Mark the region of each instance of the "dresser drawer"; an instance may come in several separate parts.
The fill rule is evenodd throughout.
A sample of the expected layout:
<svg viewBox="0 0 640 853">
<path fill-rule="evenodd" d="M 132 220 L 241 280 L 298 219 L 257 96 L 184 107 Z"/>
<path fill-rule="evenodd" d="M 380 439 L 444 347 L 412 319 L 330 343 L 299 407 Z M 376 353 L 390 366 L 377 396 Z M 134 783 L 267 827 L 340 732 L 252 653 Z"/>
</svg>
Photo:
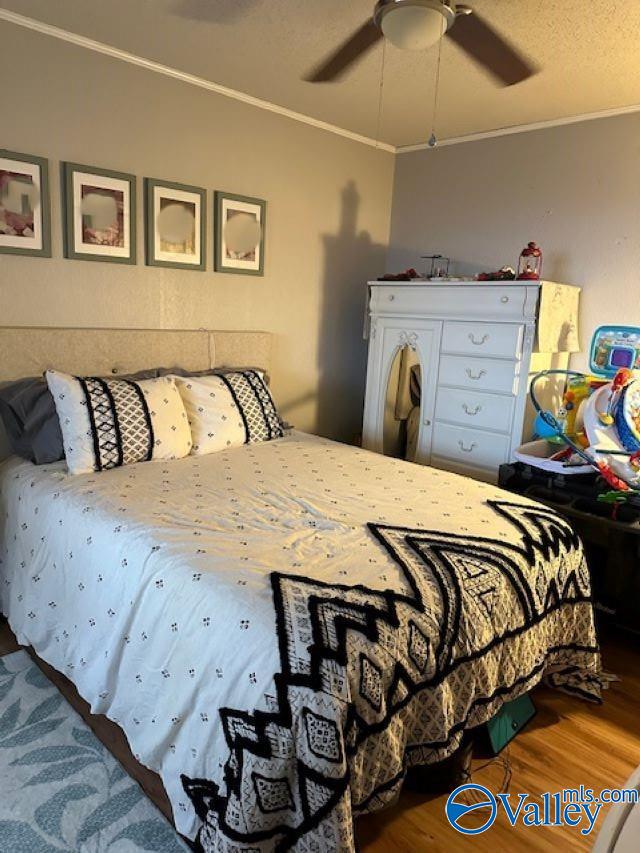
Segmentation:
<svg viewBox="0 0 640 853">
<path fill-rule="evenodd" d="M 508 284 L 502 285 L 456 284 L 447 285 L 407 283 L 408 284 L 376 284 L 371 286 L 370 308 L 372 313 L 377 314 L 422 316 L 427 317 L 455 316 L 476 318 L 483 317 L 510 320 L 522 320 L 526 315 L 526 307 L 532 300 L 528 297 L 528 286 Z"/>
<path fill-rule="evenodd" d="M 519 357 L 521 353 L 524 325 L 475 322 L 444 322 L 441 348 L 442 352 L 469 354 L 473 356 L 494 356 L 514 359 Z"/>
<path fill-rule="evenodd" d="M 510 436 L 486 432 L 479 430 L 451 425 L 436 421 L 433 432 L 432 451 L 433 455 L 441 458 L 453 460 L 459 464 L 474 467 L 494 469 L 508 460 L 510 443 Z"/>
<path fill-rule="evenodd" d="M 439 385 L 455 386 L 482 391 L 493 391 L 506 394 L 516 394 L 520 362 L 502 360 L 491 358 L 475 358 L 464 356 L 444 355 L 440 356 L 439 377 Z"/>
<path fill-rule="evenodd" d="M 437 394 L 435 416 L 436 420 L 459 424 L 473 428 L 480 428 L 491 429 L 499 432 L 510 433 L 512 424 L 513 412 L 515 401 L 515 397 L 444 387 L 439 387 Z"/>
</svg>

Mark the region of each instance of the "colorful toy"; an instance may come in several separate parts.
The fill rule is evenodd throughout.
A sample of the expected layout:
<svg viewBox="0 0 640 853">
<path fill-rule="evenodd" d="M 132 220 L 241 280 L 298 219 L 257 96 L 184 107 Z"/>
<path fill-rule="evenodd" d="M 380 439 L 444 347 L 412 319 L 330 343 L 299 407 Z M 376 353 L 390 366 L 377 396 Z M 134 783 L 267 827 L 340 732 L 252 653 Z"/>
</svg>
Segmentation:
<svg viewBox="0 0 640 853">
<path fill-rule="evenodd" d="M 630 376 L 621 389 L 619 398 L 614 417 L 616 427 L 622 443 L 626 449 L 635 453 L 640 451 L 640 383 L 634 381 L 632 371 L 626 371 Z M 620 373 L 627 369 L 622 368 Z"/>
<path fill-rule="evenodd" d="M 607 407 L 605 412 L 600 412 L 599 416 L 602 423 L 610 427 L 614 422 L 614 405 L 619 401 L 621 396 L 626 388 L 633 380 L 633 372 L 627 368 L 623 367 L 618 369 L 611 384 L 611 388 L 608 400 Z"/>
<path fill-rule="evenodd" d="M 631 370 L 640 370 L 640 328 L 636 327 L 612 325 L 598 327 L 593 336 L 590 355 L 591 370 L 612 379 L 620 368 L 627 368 Z"/>
<path fill-rule="evenodd" d="M 553 417 L 550 412 L 546 412 L 538 413 L 535 419 L 533 426 L 534 434 L 541 438 L 552 440 L 558 435 L 558 431 L 557 427 L 551 424 L 549 416 Z M 559 424 L 561 431 L 564 431 L 564 426 L 560 421 Z M 559 418 L 561 418 L 561 414 L 558 412 Z"/>
<path fill-rule="evenodd" d="M 563 398 L 564 422 L 565 425 L 564 432 L 571 436 L 581 439 L 584 433 L 577 433 L 576 426 L 577 416 L 583 402 L 590 397 L 593 392 L 604 384 L 606 381 L 599 377 L 591 375 L 581 375 L 571 377 L 568 381 Z"/>
<path fill-rule="evenodd" d="M 621 494 L 637 494 L 640 490 L 640 327 L 602 326 L 595 331 L 590 352 L 591 376 L 574 371 L 550 370 L 537 374 L 531 382 L 530 396 L 538 414 L 534 427 L 537 433 L 548 442 L 565 444 L 564 450 L 547 455 L 544 467 L 549 470 L 549 462 L 559 463 L 564 473 L 573 473 L 571 469 L 583 471 L 585 463 L 596 469 L 611 488 Z M 567 377 L 562 405 L 555 416 L 551 412 L 542 410 L 535 395 L 535 385 L 541 378 L 559 374 Z M 532 457 L 529 463 L 535 465 L 537 461 Z"/>
<path fill-rule="evenodd" d="M 568 376 L 562 403 L 554 417 L 549 411 L 537 415 L 533 427 L 535 435 L 541 438 L 545 438 L 554 443 L 563 444 L 562 435 L 567 435 L 573 438 L 583 446 L 588 446 L 588 441 L 583 431 L 577 427 L 579 412 L 584 401 L 589 398 L 594 391 L 606 384 L 606 380 L 597 376 L 565 371 L 548 371 L 543 374 L 560 373 Z"/>
</svg>

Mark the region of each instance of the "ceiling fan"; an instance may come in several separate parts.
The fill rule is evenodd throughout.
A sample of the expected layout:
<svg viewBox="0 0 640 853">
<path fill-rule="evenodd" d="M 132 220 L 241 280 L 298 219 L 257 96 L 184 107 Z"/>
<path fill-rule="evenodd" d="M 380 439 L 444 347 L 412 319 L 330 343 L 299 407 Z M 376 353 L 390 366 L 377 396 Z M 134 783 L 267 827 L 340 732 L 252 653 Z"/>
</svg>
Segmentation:
<svg viewBox="0 0 640 853">
<path fill-rule="evenodd" d="M 493 29 L 488 23 L 468 6 L 455 4 L 449 0 L 378 0 L 373 11 L 373 16 L 358 29 L 333 53 L 314 69 L 305 79 L 309 82 L 332 82 L 339 79 L 347 69 L 384 37 L 401 49 L 418 50 L 425 49 L 437 43 L 445 34 L 467 54 L 506 86 L 521 82 L 537 72 L 538 68 L 525 58 Z"/>
</svg>

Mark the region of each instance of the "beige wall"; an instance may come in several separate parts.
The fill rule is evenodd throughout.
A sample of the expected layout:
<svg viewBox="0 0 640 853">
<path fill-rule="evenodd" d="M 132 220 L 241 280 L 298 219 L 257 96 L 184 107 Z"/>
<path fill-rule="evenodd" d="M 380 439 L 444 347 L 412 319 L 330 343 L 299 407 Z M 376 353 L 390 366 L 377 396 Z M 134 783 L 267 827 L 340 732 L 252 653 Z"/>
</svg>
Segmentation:
<svg viewBox="0 0 640 853">
<path fill-rule="evenodd" d="M 496 269 L 505 263 L 515 267 L 519 253 L 528 240 L 538 240 L 544 252 L 543 277 L 581 286 L 581 345 L 587 351 L 591 335 L 598 323 L 640 324 L 640 115 L 635 114 L 398 155 L 396 164 L 390 247 L 387 264 L 389 271 L 412 266 L 422 270 L 421 254 L 440 252 L 457 260 L 453 270 L 461 274 Z M 585 366 L 584 353 L 574 358 L 573 366 Z"/>
<path fill-rule="evenodd" d="M 0 147 L 49 157 L 52 181 L 53 258 L 49 260 L 0 255 L 0 320 L 1 324 L 236 329 L 265 329 L 276 333 L 273 386 L 284 415 L 297 426 L 347 440 L 360 428 L 367 348 L 361 339 L 366 280 L 383 269 L 387 242 L 393 172 L 392 155 L 68 44 L 3 23 L 0 27 L 0 71 L 2 80 Z M 212 227 L 208 227 L 208 269 L 205 273 L 145 267 L 143 258 L 142 177 L 148 176 L 261 197 L 269 200 L 265 278 L 212 273 Z M 62 159 L 135 173 L 139 178 L 138 265 L 132 266 L 62 259 L 58 162 Z"/>
</svg>

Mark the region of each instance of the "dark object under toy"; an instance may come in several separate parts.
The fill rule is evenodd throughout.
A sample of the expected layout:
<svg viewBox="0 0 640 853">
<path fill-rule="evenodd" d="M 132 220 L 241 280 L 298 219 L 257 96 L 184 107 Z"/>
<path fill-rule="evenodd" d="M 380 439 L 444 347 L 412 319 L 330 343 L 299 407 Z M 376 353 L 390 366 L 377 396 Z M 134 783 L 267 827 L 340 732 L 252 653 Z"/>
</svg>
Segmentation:
<svg viewBox="0 0 640 853">
<path fill-rule="evenodd" d="M 640 572 L 637 567 L 640 553 L 640 496 L 637 492 L 629 493 L 611 492 L 596 471 L 577 476 L 549 472 L 522 462 L 512 462 L 500 466 L 498 483 L 501 488 L 547 505 L 567 518 L 583 543 L 591 577 L 594 602 L 599 623 L 611 623 L 616 626 L 640 634 Z"/>
</svg>

